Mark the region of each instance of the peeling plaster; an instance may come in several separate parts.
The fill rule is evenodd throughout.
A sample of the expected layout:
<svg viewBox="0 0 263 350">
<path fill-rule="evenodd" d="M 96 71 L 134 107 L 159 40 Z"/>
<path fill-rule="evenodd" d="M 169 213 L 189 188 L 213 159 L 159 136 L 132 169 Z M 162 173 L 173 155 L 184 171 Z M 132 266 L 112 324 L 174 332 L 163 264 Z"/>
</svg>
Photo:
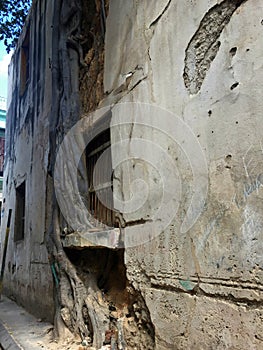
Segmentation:
<svg viewBox="0 0 263 350">
<path fill-rule="evenodd" d="M 200 89 L 208 71 L 219 50 L 221 43 L 219 39 L 220 35 L 230 20 L 235 11 L 247 0 L 226 0 L 211 8 L 205 15 L 201 21 L 199 27 L 189 43 L 186 50 L 184 74 L 183 74 L 185 85 L 190 94 L 197 94 Z"/>
</svg>

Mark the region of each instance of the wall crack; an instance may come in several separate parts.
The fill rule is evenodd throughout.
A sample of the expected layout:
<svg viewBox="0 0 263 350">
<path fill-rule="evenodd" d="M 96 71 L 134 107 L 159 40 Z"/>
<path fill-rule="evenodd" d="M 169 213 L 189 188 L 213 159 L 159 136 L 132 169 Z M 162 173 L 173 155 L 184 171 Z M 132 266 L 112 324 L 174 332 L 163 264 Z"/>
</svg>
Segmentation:
<svg viewBox="0 0 263 350">
<path fill-rule="evenodd" d="M 149 27 L 150 28 L 154 26 L 158 23 L 161 18 L 165 13 L 168 9 L 171 3 L 171 0 L 169 0 L 167 4 L 166 5 L 163 10 L 156 19 L 152 22 L 151 23 Z"/>
</svg>

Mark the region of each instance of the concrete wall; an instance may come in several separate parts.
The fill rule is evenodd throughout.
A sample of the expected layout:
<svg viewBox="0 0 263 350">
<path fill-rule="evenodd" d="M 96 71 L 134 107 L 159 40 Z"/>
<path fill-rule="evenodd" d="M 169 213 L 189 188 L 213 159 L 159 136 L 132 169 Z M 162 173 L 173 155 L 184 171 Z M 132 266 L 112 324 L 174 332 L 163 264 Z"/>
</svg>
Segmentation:
<svg viewBox="0 0 263 350">
<path fill-rule="evenodd" d="M 133 182 L 139 176 L 149 188 L 149 197 L 138 209 L 128 210 L 123 219 L 127 228 L 126 233 L 135 235 L 135 243 L 139 240 L 140 224 L 149 220 L 161 201 L 162 195 L 152 191 L 162 190 L 161 181 L 172 181 L 168 166 L 161 172 L 162 162 L 154 168 L 145 161 L 151 159 L 152 151 L 148 141 L 165 149 L 177 165 L 177 175 L 181 182 L 181 192 L 176 213 L 168 213 L 172 218 L 171 222 L 159 236 L 152 231 L 147 233 L 155 239 L 144 244 L 126 249 L 125 256 L 128 278 L 144 296 L 155 328 L 157 349 L 260 349 L 262 345 L 262 226 L 263 222 L 262 209 L 262 101 L 262 4 L 260 0 L 240 1 L 182 1 L 164 0 L 152 3 L 148 1 L 126 1 L 112 0 L 107 21 L 104 84 L 108 102 L 144 102 L 158 106 L 149 113 L 156 113 L 168 125 L 157 124 L 161 128 L 139 127 L 136 123 L 144 121 L 143 116 L 137 105 L 113 109 L 112 142 L 122 142 L 125 149 L 123 157 L 131 160 L 118 165 L 115 171 L 115 195 L 124 202 L 123 207 L 127 209 L 132 190 L 138 189 Z M 187 144 L 197 140 L 207 163 L 207 168 L 197 169 L 199 179 L 203 176 L 204 180 L 200 182 L 201 190 L 196 184 L 193 173 L 195 152 L 187 154 Z M 182 226 L 194 192 L 200 191 L 200 199 L 192 209 L 194 223 L 185 233 Z M 167 126 L 172 135 L 176 135 L 176 128 L 181 127 L 178 118 L 189 126 L 193 133 L 190 141 L 187 133 L 178 140 L 162 136 Z M 145 144 L 141 160 L 135 159 L 138 150 L 135 144 L 126 142 L 129 137 L 143 139 Z M 113 164 L 119 162 L 118 148 L 113 149 Z M 133 124 L 119 126 L 128 114 Z M 169 117 L 162 115 L 158 107 L 166 108 Z M 159 174 L 157 185 L 152 180 Z M 144 118 L 149 124 L 149 114 Z M 179 186 L 174 177 L 174 187 Z M 204 193 L 205 203 L 200 200 Z"/>
<path fill-rule="evenodd" d="M 53 283 L 48 260 L 47 252 L 44 241 L 46 228 L 46 189 L 47 163 L 49 139 L 48 119 L 50 113 L 52 92 L 50 64 L 52 36 L 51 22 L 52 16 L 45 16 L 47 10 L 52 15 L 52 3 L 44 1 L 34 3 L 31 13 L 20 39 L 9 68 L 9 98 L 7 115 L 5 172 L 4 187 L 6 201 L 4 217 L 1 227 L 1 239 L 3 244 L 9 209 L 12 209 L 12 215 L 6 262 L 4 285 L 5 293 L 34 313 L 39 316 L 52 320 L 53 316 Z M 24 239 L 16 241 L 14 239 L 14 227 L 16 212 L 16 189 L 24 180 L 26 185 L 25 212 L 25 230 Z M 30 28 L 29 69 L 29 78 L 27 86 L 23 95 L 20 94 L 20 60 L 21 48 L 26 32 L 26 28 Z"/>
</svg>

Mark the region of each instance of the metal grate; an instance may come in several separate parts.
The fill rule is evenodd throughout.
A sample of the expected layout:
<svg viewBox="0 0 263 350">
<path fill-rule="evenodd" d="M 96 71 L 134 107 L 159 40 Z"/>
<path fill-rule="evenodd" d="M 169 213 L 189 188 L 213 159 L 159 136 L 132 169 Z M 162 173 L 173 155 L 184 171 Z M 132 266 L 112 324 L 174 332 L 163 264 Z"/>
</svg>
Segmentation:
<svg viewBox="0 0 263 350">
<path fill-rule="evenodd" d="M 96 172 L 96 183 L 100 185 L 96 185 L 96 190 L 95 192 L 93 179 L 94 173 L 94 169 L 97 161 L 102 154 L 110 145 L 110 129 L 107 129 L 91 141 L 86 150 L 86 158 L 88 181 L 89 185 L 88 204 L 88 209 L 92 216 L 101 223 L 111 227 L 118 227 L 116 220 L 115 213 L 111 208 L 113 208 L 113 195 L 112 191 L 113 189 L 112 176 L 110 182 L 107 175 L 109 168 L 112 174 L 112 165 L 111 152 L 107 152 L 104 161 L 104 168 Z M 98 198 L 98 194 L 102 195 L 106 199 L 106 203 L 109 203 L 109 206 L 105 206 Z M 102 170 L 106 169 L 107 172 Z"/>
</svg>

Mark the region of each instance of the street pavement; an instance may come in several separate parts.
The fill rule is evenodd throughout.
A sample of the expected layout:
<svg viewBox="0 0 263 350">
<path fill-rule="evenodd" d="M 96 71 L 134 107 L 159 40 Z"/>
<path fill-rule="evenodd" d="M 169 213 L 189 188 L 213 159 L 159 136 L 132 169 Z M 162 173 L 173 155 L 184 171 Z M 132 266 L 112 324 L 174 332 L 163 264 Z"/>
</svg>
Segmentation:
<svg viewBox="0 0 263 350">
<path fill-rule="evenodd" d="M 27 350 L 54 349 L 51 338 L 53 326 L 49 323 L 38 320 L 14 302 L 4 296 L 3 295 L 0 304 L 0 349 L 7 350 L 12 350 L 23 349 Z"/>
<path fill-rule="evenodd" d="M 3 295 L 0 301 L 0 350 L 68 350 L 96 350 L 95 348 L 87 346 L 83 346 L 82 342 L 76 339 L 69 338 L 61 340 L 59 343 L 53 340 L 53 325 L 36 318 L 14 302 Z M 100 350 L 109 350 L 110 346 L 103 346 Z"/>
</svg>

